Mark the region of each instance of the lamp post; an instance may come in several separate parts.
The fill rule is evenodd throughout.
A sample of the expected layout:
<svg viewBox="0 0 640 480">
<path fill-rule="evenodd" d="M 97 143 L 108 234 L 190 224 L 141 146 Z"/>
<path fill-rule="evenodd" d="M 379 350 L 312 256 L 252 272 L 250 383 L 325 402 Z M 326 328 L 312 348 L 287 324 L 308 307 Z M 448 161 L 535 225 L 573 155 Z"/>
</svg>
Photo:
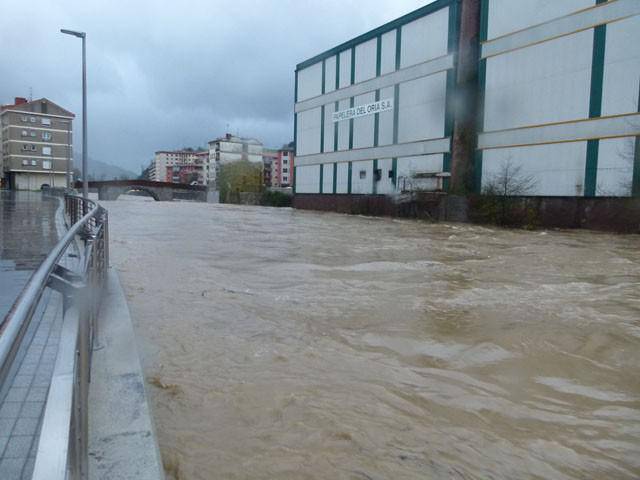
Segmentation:
<svg viewBox="0 0 640 480">
<path fill-rule="evenodd" d="M 87 99 L 86 76 L 86 33 L 71 30 L 61 29 L 61 33 L 71 35 L 82 39 L 82 93 L 83 97 L 82 101 L 83 121 L 82 145 L 83 143 L 82 156 L 83 196 L 86 201 L 88 198 L 88 181 L 87 150 Z"/>
</svg>

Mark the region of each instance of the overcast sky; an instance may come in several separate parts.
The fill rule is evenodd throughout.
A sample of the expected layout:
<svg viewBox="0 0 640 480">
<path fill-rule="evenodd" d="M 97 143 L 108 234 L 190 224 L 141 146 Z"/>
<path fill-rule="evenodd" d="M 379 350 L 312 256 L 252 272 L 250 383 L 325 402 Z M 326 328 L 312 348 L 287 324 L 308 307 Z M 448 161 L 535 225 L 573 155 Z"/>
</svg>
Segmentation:
<svg viewBox="0 0 640 480">
<path fill-rule="evenodd" d="M 200 146 L 227 131 L 257 138 L 267 146 L 278 146 L 293 140 L 293 101 L 295 64 L 431 2 L 427 0 L 138 0 L 0 0 L 0 103 L 12 103 L 14 96 L 30 96 L 30 87 L 34 98 L 46 97 L 77 114 L 75 125 L 77 154 L 81 147 L 81 57 L 80 40 L 59 33 L 60 28 L 83 30 L 88 33 L 89 131 L 89 153 L 91 157 L 139 172 L 142 164 L 150 160 L 156 150 Z"/>
</svg>

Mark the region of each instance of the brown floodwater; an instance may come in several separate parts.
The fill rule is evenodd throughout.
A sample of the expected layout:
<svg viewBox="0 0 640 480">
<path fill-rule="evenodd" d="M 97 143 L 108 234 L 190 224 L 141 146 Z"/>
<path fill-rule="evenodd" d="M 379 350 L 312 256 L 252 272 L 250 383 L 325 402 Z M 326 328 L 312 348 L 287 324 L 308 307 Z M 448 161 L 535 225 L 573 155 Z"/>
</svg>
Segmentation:
<svg viewBox="0 0 640 480">
<path fill-rule="evenodd" d="M 168 479 L 523 479 L 628 479 L 640 477 L 640 238 L 582 231 L 515 231 L 458 224 L 438 224 L 270 208 L 178 202 L 162 203 L 123 198 L 103 204 L 110 210 L 112 263 L 120 273 L 142 351 L 157 431 Z"/>
</svg>

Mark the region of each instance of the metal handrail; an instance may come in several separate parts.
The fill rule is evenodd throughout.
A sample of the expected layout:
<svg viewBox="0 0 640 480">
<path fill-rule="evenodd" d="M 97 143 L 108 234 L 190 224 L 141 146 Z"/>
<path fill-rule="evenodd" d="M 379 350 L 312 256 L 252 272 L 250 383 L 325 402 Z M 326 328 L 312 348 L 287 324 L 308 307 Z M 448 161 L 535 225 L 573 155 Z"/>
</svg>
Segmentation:
<svg viewBox="0 0 640 480">
<path fill-rule="evenodd" d="M 97 314 L 108 265 L 108 219 L 106 210 L 94 202 L 74 195 L 65 195 L 64 206 L 69 226 L 68 230 L 33 274 L 9 312 L 0 328 L 0 385 L 5 382 L 23 337 L 27 330 L 44 291 L 48 287 L 58 291 L 63 295 L 63 324 L 60 344 L 44 414 L 33 476 L 34 479 L 62 480 L 68 478 L 87 479 L 88 471 L 87 443 L 88 439 L 88 420 L 87 409 L 91 354 Z M 77 239 L 84 243 L 84 253 L 80 272 L 73 272 L 59 263 L 68 248 Z"/>
</svg>

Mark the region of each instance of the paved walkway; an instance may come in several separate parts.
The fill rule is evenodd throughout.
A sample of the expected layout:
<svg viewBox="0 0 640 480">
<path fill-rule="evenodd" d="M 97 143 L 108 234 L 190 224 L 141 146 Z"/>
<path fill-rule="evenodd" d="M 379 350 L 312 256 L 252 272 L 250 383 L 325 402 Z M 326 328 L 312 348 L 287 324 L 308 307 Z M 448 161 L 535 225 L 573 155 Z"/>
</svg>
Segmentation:
<svg viewBox="0 0 640 480">
<path fill-rule="evenodd" d="M 17 354 L 5 385 L 0 385 L 0 480 L 30 479 L 33 471 L 35 456 L 44 409 L 58 348 L 62 318 L 62 302 L 59 293 L 46 289 Z M 0 289 L 0 319 L 6 314 L 32 273 L 46 256 L 58 239 L 56 224 L 56 213 L 59 203 L 56 199 L 43 197 L 41 193 L 29 192 L 0 192 Z M 58 229 L 62 218 L 57 218 Z"/>
</svg>

